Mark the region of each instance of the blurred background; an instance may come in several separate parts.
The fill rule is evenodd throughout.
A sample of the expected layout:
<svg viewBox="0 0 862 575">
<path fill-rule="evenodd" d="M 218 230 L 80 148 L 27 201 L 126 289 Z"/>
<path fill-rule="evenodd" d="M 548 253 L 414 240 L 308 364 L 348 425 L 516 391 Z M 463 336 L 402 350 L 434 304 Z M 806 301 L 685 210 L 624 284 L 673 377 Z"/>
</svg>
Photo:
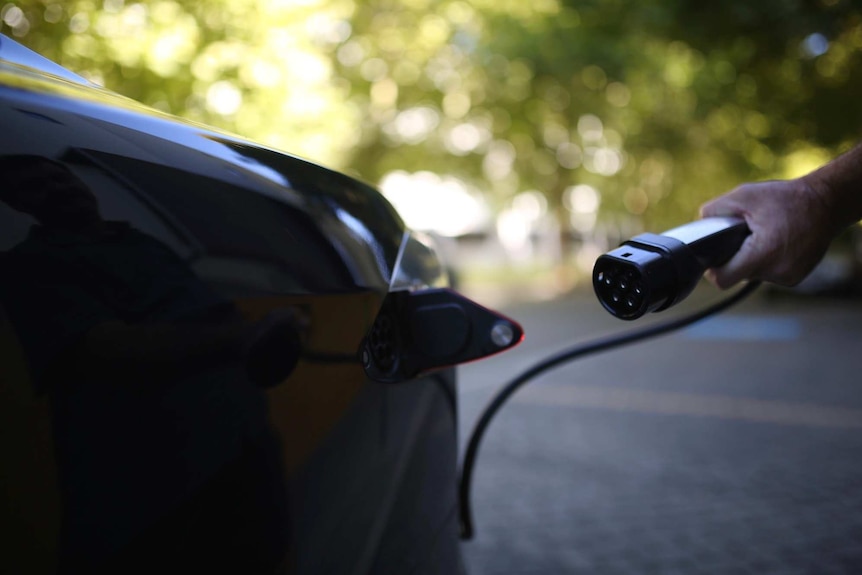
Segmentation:
<svg viewBox="0 0 862 575">
<path fill-rule="evenodd" d="M 603 311 L 586 288 L 596 256 L 641 230 L 658 232 L 694 219 L 700 203 L 745 181 L 800 176 L 855 144 L 862 124 L 862 8 L 858 0 L 430 0 L 15 0 L 0 4 L 0 31 L 91 80 L 164 111 L 216 126 L 359 177 L 379 186 L 412 227 L 436 235 L 461 290 L 523 322 L 528 339 L 515 351 L 461 368 L 459 391 L 462 443 L 486 402 L 506 380 L 549 353 L 577 341 L 629 329 Z M 752 298 L 739 308 L 674 335 L 561 367 L 518 393 L 490 428 L 478 461 L 473 489 L 478 536 L 464 548 L 470 574 L 857 574 L 862 572 L 862 353 L 859 227 L 840 237 L 820 267 L 790 295 Z M 704 287 L 676 309 L 691 311 L 720 296 Z"/>
<path fill-rule="evenodd" d="M 746 180 L 790 177 L 806 173 L 856 142 L 862 122 L 862 17 L 854 0 L 726 0 L 707 8 L 698 0 L 189 0 L 13 0 L 0 8 L 0 31 L 95 82 L 164 111 L 219 127 L 357 176 L 379 186 L 412 227 L 437 234 L 464 291 L 484 288 L 488 296 L 553 297 L 582 285 L 598 253 L 643 230 L 660 231 L 695 218 L 701 202 Z M 804 290 L 848 290 L 857 275 L 856 240 L 848 233 Z"/>
</svg>

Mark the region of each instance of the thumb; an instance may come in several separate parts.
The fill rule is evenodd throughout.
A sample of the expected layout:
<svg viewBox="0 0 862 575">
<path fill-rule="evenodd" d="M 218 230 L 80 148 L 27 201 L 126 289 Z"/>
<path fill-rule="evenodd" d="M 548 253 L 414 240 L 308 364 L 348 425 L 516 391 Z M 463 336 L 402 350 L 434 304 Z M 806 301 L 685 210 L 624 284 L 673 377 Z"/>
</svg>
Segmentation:
<svg viewBox="0 0 862 575">
<path fill-rule="evenodd" d="M 743 212 L 741 208 L 736 206 L 734 202 L 730 201 L 723 195 L 706 203 L 701 206 L 699 212 L 701 218 L 712 217 L 743 216 Z"/>
</svg>

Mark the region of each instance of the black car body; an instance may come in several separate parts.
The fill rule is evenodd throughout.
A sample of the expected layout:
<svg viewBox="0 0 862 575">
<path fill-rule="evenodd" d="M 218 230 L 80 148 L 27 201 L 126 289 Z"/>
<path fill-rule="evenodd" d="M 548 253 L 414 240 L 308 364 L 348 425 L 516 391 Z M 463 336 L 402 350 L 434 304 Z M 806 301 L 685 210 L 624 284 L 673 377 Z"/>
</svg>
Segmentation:
<svg viewBox="0 0 862 575">
<path fill-rule="evenodd" d="M 462 311 L 457 294 L 445 290 L 447 279 L 431 245 L 405 228 L 397 214 L 375 189 L 357 180 L 228 134 L 178 120 L 89 83 L 5 37 L 0 37 L 0 156 L 25 154 L 45 157 L 70 169 L 95 195 L 101 217 L 160 246 L 147 248 L 180 263 L 195 294 L 180 309 L 194 308 L 196 297 L 211 297 L 250 324 L 263 320 L 275 309 L 292 309 L 302 338 L 300 361 L 287 379 L 264 390 L 268 419 L 280 444 L 289 520 L 286 571 L 300 573 L 462 573 L 458 543 L 456 508 L 457 428 L 454 369 L 439 367 L 507 348 L 521 339 L 516 324 L 507 342 L 477 341 L 476 320 L 485 310 Z M 120 551 L 196 488 L 187 476 L 165 481 L 159 453 L 151 454 L 153 463 L 142 464 L 138 454 L 165 425 L 179 427 L 189 422 L 158 423 L 178 410 L 169 400 L 154 401 L 152 414 L 137 407 L 116 408 L 97 391 L 99 406 L 58 425 L 61 400 L 51 389 L 82 378 L 60 370 L 48 385 L 41 382 L 66 345 L 89 325 L 78 309 L 79 274 L 89 275 L 85 283 L 115 299 L 131 298 L 129 324 L 186 325 L 181 313 L 153 312 L 163 304 L 145 301 L 149 283 L 165 284 L 170 273 L 122 256 L 102 267 L 74 256 L 58 256 L 66 240 L 42 241 L 36 265 L 25 258 L 38 224 L 30 215 L 0 203 L 0 409 L 3 421 L 0 433 L 0 573 L 51 573 L 58 565 L 58 540 L 95 563 Z M 68 538 L 68 492 L 83 488 L 96 500 L 111 491 L 108 502 L 79 501 L 80 524 Z M 410 364 L 409 342 L 397 333 L 409 322 L 432 356 Z M 75 457 L 100 459 L 57 472 L 65 450 Z M 110 386 L 136 378 L 132 361 L 127 372 L 113 370 Z M 198 431 L 172 429 L 161 441 L 185 440 Z M 163 494 L 151 500 L 130 495 L 151 485 Z M 414 304 L 423 293 L 434 295 L 430 307 Z M 209 431 L 183 448 L 209 444 Z M 445 332 L 449 325 L 458 331 L 456 350 Z M 126 476 L 134 477 L 135 488 L 116 488 Z M 123 289 L 111 287 L 114 276 L 126 274 Z M 75 440 L 76 425 L 93 427 Z M 161 377 L 147 376 L 145 385 L 155 385 Z M 88 513 L 109 517 L 99 524 Z"/>
</svg>

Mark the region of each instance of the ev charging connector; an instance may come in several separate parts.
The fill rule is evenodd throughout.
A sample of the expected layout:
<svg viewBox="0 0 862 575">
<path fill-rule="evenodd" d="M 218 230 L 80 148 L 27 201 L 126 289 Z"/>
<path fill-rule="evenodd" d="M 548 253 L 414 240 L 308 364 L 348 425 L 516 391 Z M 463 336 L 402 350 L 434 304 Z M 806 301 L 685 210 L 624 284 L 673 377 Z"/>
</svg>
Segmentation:
<svg viewBox="0 0 862 575">
<path fill-rule="evenodd" d="M 737 251 L 750 231 L 743 219 L 735 217 L 714 217 L 692 222 L 659 234 L 646 233 L 634 237 L 615 249 L 599 257 L 593 269 L 593 286 L 599 300 L 606 310 L 620 319 L 634 320 L 650 312 L 662 311 L 678 303 L 690 295 L 706 269 L 722 265 Z"/>
</svg>

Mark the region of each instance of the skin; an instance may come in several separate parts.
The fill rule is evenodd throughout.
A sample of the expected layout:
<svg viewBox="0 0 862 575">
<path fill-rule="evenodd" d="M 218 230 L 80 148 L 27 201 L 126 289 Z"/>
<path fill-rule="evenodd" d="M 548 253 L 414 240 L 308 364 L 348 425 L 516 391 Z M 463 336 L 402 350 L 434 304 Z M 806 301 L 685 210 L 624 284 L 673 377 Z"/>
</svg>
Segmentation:
<svg viewBox="0 0 862 575">
<path fill-rule="evenodd" d="M 797 179 L 747 183 L 702 205 L 701 217 L 726 216 L 743 216 L 752 232 L 734 257 L 722 267 L 708 270 L 706 277 L 720 288 L 726 289 L 743 280 L 760 280 L 786 286 L 796 285 L 806 277 L 821 260 L 832 240 L 846 228 L 862 219 L 862 144 L 815 171 Z"/>
</svg>

